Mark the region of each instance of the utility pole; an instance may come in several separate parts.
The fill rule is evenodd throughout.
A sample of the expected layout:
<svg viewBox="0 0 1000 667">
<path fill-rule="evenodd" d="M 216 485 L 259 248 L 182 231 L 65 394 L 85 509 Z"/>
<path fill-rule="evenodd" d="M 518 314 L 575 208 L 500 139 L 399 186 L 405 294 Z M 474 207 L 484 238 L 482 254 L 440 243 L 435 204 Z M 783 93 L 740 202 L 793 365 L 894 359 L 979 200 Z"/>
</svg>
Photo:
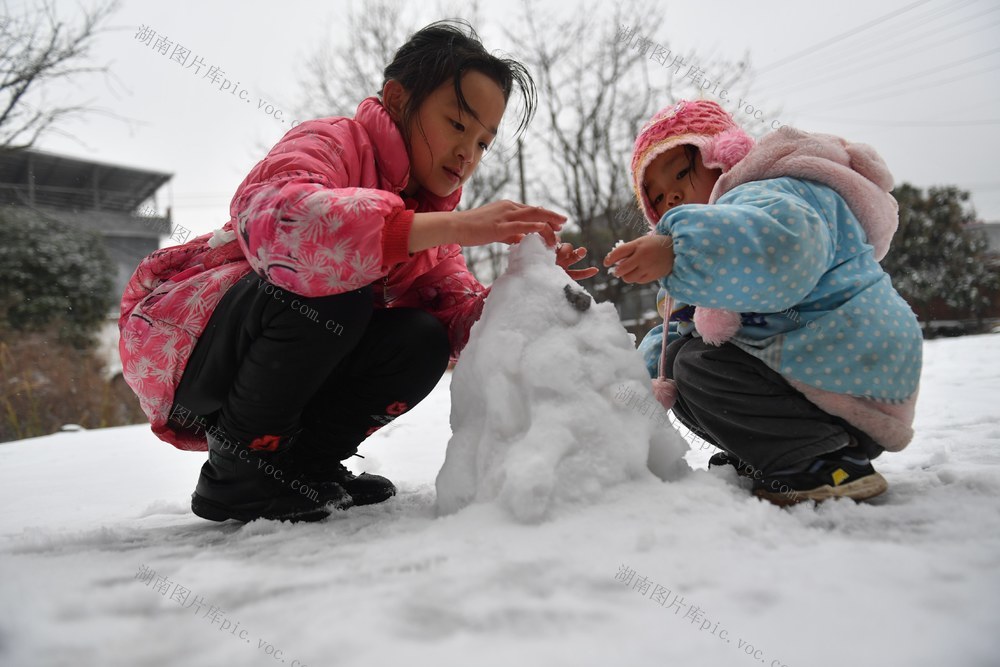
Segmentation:
<svg viewBox="0 0 1000 667">
<path fill-rule="evenodd" d="M 526 188 L 524 172 L 523 153 L 523 142 L 521 137 L 519 137 L 517 143 L 517 149 L 518 167 L 520 186 L 520 203 L 526 203 L 527 200 L 526 195 Z"/>
</svg>

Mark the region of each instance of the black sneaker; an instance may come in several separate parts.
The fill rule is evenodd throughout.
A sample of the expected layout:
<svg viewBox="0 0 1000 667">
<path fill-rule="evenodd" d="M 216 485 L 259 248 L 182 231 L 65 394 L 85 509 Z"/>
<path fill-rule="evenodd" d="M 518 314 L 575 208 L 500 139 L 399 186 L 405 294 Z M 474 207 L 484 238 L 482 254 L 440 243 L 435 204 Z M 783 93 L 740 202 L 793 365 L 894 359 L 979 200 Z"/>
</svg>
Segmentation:
<svg viewBox="0 0 1000 667">
<path fill-rule="evenodd" d="M 343 465 L 342 461 L 353 456 L 364 458 L 354 450 L 337 454 L 329 453 L 316 446 L 303 442 L 294 454 L 298 468 L 302 470 L 309 480 L 313 480 L 317 483 L 332 482 L 343 488 L 351 497 L 355 506 L 375 504 L 383 502 L 395 495 L 397 490 L 393 483 L 383 476 L 367 473 L 356 475 Z"/>
<path fill-rule="evenodd" d="M 209 456 L 201 471 L 196 489 L 192 496 L 192 511 L 200 517 L 214 521 L 236 520 L 246 522 L 261 518 L 288 521 L 319 521 L 330 515 L 331 508 L 344 509 L 352 505 L 351 496 L 335 482 L 319 483 L 306 479 L 289 455 L 294 449 L 294 436 L 265 436 L 247 444 L 236 440 L 218 429 L 208 434 Z"/>
<path fill-rule="evenodd" d="M 865 500 L 879 495 L 887 490 L 888 484 L 882 475 L 875 471 L 869 459 L 860 448 L 851 446 L 841 449 L 789 469 L 776 471 L 765 475 L 759 480 L 754 480 L 753 494 L 781 506 L 789 505 L 809 500 L 817 501 L 842 497 L 851 498 L 856 501 Z"/>
</svg>

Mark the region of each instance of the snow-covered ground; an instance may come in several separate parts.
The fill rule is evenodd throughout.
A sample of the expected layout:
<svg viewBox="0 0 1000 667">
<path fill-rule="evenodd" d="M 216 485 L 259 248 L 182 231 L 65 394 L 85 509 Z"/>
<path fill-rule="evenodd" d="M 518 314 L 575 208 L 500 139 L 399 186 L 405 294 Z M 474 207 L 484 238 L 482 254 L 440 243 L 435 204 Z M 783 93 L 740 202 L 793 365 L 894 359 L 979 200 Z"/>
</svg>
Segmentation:
<svg viewBox="0 0 1000 667">
<path fill-rule="evenodd" d="M 915 440 L 904 452 L 880 457 L 875 464 L 891 483 L 889 493 L 866 505 L 844 502 L 780 509 L 751 498 L 731 468 L 704 470 L 710 451 L 696 446 L 686 457 L 696 470 L 675 483 L 644 478 L 611 487 L 600 502 L 556 507 L 545 523 L 518 524 L 499 505 L 478 503 L 438 519 L 435 515 L 435 481 L 449 441 L 449 375 L 421 405 L 368 440 L 359 466 L 390 476 L 400 487 L 400 495 L 381 506 L 351 509 L 319 524 L 213 524 L 191 515 L 188 503 L 204 454 L 176 451 L 141 426 L 58 434 L 0 446 L 0 666 L 231 665 L 462 665 L 706 665 L 815 667 L 847 665 L 985 667 L 1000 661 L 1000 335 L 928 341 Z"/>
</svg>

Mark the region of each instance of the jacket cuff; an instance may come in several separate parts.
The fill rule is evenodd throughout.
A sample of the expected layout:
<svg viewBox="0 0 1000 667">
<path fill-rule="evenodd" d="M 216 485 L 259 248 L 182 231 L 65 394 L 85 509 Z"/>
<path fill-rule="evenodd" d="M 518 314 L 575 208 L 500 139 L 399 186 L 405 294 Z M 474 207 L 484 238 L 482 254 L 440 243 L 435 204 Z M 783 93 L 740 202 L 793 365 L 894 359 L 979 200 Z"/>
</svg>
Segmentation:
<svg viewBox="0 0 1000 667">
<path fill-rule="evenodd" d="M 406 261 L 411 257 L 408 250 L 410 233 L 414 216 L 414 210 L 402 209 L 397 215 L 385 221 L 383 229 L 382 247 L 383 265 L 389 267 Z"/>
</svg>

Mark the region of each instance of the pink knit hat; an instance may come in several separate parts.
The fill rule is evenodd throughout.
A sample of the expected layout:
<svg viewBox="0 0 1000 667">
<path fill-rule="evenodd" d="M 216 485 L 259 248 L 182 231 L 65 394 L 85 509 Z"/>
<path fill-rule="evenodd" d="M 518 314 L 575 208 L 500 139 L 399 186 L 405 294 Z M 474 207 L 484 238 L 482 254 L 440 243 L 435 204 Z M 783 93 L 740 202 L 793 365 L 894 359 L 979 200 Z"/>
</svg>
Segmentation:
<svg viewBox="0 0 1000 667">
<path fill-rule="evenodd" d="M 642 186 L 645 171 L 655 158 L 675 146 L 689 144 L 698 147 L 705 166 L 710 169 L 719 168 L 725 173 L 744 157 L 754 145 L 754 140 L 736 124 L 731 115 L 715 102 L 705 100 L 687 101 L 682 100 L 675 105 L 664 108 L 652 117 L 641 130 L 635 141 L 631 165 L 633 177 L 633 188 L 639 204 L 651 226 L 655 226 L 658 220 Z"/>
</svg>

